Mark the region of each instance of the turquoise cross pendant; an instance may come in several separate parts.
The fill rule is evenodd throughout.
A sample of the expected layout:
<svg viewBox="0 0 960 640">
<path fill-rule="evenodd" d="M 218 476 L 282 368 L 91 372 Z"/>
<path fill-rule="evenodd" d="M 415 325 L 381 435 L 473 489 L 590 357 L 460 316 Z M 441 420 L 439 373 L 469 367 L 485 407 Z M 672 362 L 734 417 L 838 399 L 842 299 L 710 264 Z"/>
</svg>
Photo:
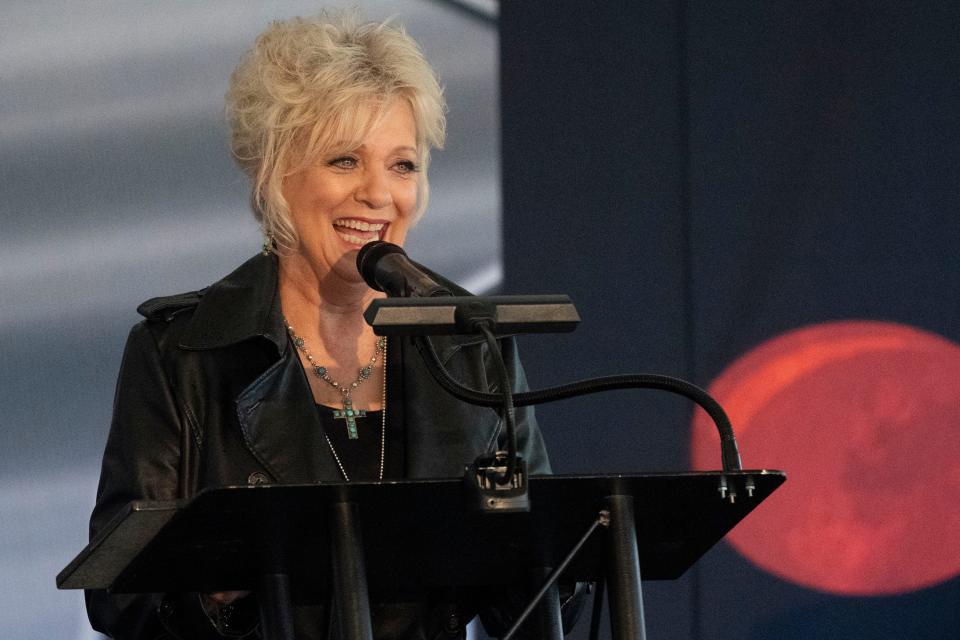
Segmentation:
<svg viewBox="0 0 960 640">
<path fill-rule="evenodd" d="M 358 439 L 358 434 L 356 418 L 366 417 L 366 411 L 354 409 L 351 400 L 348 395 L 343 401 L 344 406 L 343 410 L 334 410 L 334 419 L 343 419 L 346 421 L 348 437 L 350 439 Z"/>
</svg>

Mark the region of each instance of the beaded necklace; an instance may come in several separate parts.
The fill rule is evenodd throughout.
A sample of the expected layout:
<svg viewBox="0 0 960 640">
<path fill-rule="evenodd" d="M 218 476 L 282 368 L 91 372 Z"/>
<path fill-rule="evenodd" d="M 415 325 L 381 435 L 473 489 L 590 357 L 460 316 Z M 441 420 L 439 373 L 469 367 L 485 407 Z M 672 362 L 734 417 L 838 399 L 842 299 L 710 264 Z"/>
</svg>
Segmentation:
<svg viewBox="0 0 960 640">
<path fill-rule="evenodd" d="M 377 360 L 382 357 L 384 368 L 382 391 L 381 443 L 380 452 L 379 480 L 383 480 L 385 464 L 386 422 L 386 400 L 387 378 L 386 365 L 387 339 L 382 336 L 378 338 L 373 355 L 368 364 L 360 369 L 356 380 L 349 384 L 341 384 L 330 377 L 327 368 L 317 363 L 308 349 L 303 338 L 297 334 L 284 316 L 283 321 L 295 347 L 302 353 L 309 364 L 312 372 L 317 378 L 325 382 L 342 394 L 343 410 L 334 410 L 334 419 L 344 419 L 347 426 L 348 439 L 358 439 L 359 435 L 356 419 L 366 417 L 367 411 L 353 408 L 351 393 L 371 376 Z M 329 448 L 345 480 L 349 483 L 350 479 L 338 454 L 329 437 L 324 434 Z"/>
</svg>

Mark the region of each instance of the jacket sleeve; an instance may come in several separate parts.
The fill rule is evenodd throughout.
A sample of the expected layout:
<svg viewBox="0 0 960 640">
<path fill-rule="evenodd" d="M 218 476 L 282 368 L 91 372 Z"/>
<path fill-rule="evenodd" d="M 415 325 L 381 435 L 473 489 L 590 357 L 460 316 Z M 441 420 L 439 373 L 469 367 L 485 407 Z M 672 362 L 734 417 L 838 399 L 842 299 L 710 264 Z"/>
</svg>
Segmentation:
<svg viewBox="0 0 960 640">
<path fill-rule="evenodd" d="M 90 538 L 94 538 L 126 504 L 135 500 L 171 500 L 186 497 L 191 490 L 181 480 L 183 461 L 192 447 L 192 430 L 179 409 L 172 387 L 164 370 L 156 340 L 146 320 L 133 328 L 126 344 L 117 385 L 111 426 L 103 459 L 96 503 L 90 522 Z M 119 640 L 167 638 L 221 638 L 204 613 L 196 594 L 154 594 L 114 595 L 101 590 L 88 590 L 85 595 L 89 617 L 93 628 Z"/>
</svg>

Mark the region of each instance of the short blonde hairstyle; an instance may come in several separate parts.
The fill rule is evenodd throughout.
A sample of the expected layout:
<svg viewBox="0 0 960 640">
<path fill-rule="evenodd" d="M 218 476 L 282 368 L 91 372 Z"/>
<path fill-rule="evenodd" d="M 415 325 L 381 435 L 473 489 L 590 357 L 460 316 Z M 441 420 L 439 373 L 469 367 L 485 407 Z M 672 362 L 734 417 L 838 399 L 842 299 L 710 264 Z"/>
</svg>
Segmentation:
<svg viewBox="0 0 960 640">
<path fill-rule="evenodd" d="M 309 165 L 322 155 L 354 150 L 379 119 L 390 100 L 398 97 L 410 103 L 416 125 L 419 173 L 418 198 L 414 221 L 426 210 L 429 192 L 427 173 L 431 148 L 442 148 L 445 135 L 445 105 L 439 81 L 414 40 L 402 28 L 386 23 L 360 23 L 355 13 L 325 14 L 309 18 L 298 18 L 272 23 L 259 37 L 231 75 L 226 104 L 233 156 L 251 181 L 251 205 L 255 216 L 280 252 L 293 251 L 299 241 L 290 219 L 288 205 L 282 193 L 284 178 Z"/>
</svg>

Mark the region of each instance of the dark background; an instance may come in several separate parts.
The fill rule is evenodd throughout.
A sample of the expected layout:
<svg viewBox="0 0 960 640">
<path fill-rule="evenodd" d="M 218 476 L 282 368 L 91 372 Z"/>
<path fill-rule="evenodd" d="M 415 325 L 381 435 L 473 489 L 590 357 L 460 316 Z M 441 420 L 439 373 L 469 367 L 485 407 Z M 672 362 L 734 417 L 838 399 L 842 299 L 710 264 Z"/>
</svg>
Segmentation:
<svg viewBox="0 0 960 640">
<path fill-rule="evenodd" d="M 959 342 L 960 134 L 960 5 L 953 2 L 614 2 L 502 3 L 501 30 L 505 290 L 512 293 L 567 292 L 577 304 L 584 322 L 571 336 L 526 339 L 520 344 L 533 386 L 617 372 L 648 371 L 678 375 L 705 387 L 733 360 L 762 341 L 803 325 L 841 319 L 876 319 L 908 324 Z M 760 638 L 957 638 L 960 625 L 960 579 L 907 595 L 847 598 L 802 588 L 762 572 L 722 542 L 682 579 L 672 583 L 644 583 L 650 638 L 709 639 Z M 622 392 L 538 408 L 558 472 L 689 469 L 689 405 L 656 392 Z M 771 466 L 743 451 L 746 468 Z"/>
</svg>

